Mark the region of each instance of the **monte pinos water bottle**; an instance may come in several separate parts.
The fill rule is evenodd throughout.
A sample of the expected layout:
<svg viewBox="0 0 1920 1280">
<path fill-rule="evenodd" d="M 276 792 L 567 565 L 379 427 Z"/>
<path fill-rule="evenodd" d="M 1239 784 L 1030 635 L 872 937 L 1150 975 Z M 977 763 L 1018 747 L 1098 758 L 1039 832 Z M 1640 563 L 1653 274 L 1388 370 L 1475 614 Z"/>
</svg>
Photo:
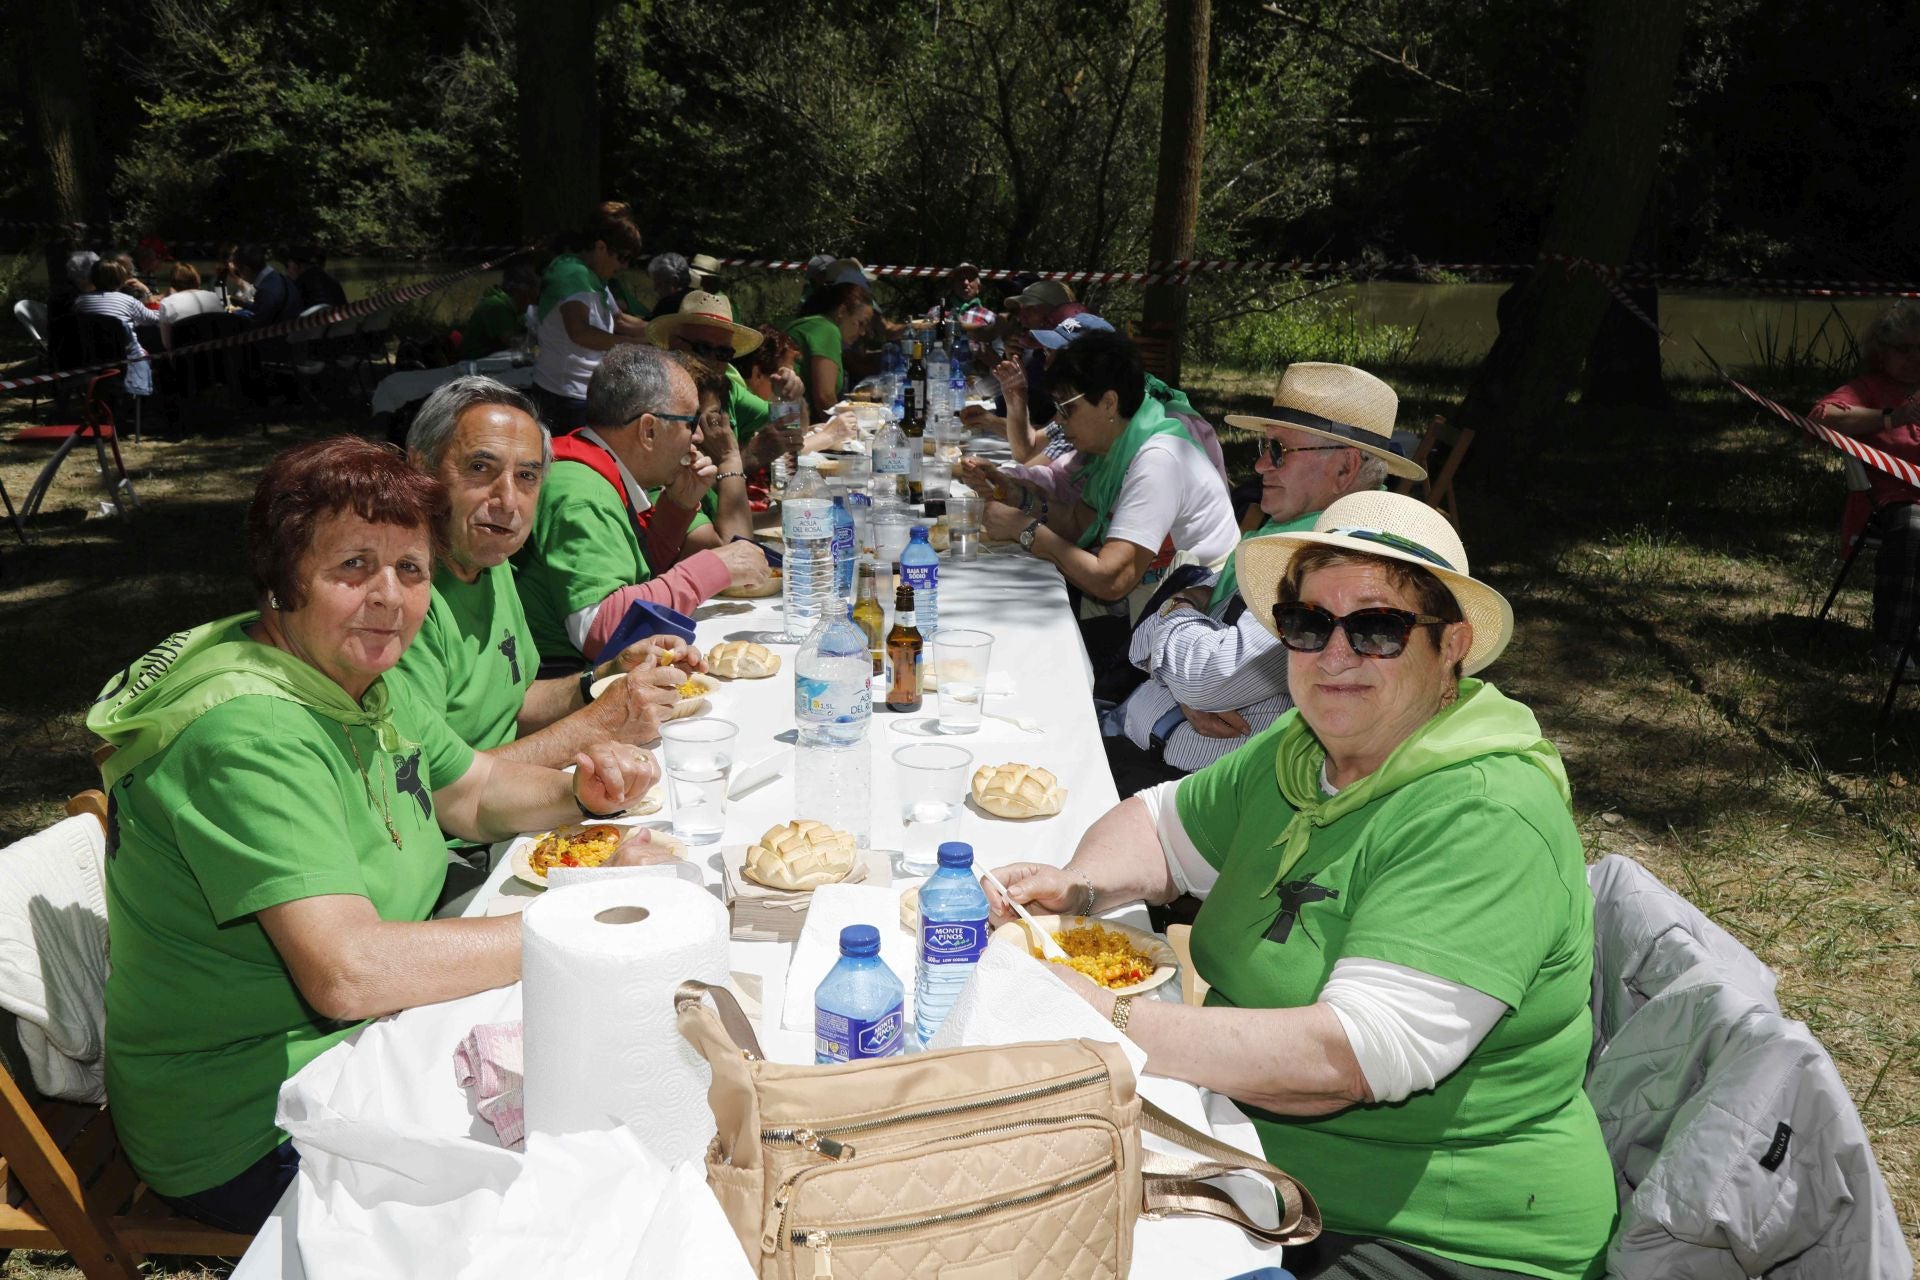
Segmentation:
<svg viewBox="0 0 1920 1280">
<path fill-rule="evenodd" d="M 904 986 L 879 956 L 880 940 L 876 926 L 861 924 L 844 927 L 840 935 L 841 958 L 816 990 L 816 1063 L 834 1063 L 893 1056 L 904 1052 L 907 1037 L 903 1014 Z"/>
<path fill-rule="evenodd" d="M 920 887 L 920 949 L 916 971 L 916 1034 L 923 1047 L 938 1031 L 976 967 L 988 941 L 988 901 L 973 871 L 972 845 L 958 841 L 940 844 L 938 870 Z"/>
</svg>

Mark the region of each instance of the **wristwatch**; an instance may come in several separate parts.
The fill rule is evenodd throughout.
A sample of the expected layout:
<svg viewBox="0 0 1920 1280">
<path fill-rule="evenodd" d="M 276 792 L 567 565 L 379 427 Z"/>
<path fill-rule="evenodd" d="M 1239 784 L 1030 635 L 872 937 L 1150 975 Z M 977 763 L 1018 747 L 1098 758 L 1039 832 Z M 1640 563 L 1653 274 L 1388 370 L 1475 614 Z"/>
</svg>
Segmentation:
<svg viewBox="0 0 1920 1280">
<path fill-rule="evenodd" d="M 593 689 L 596 679 L 594 668 L 590 666 L 581 672 L 579 678 L 580 693 L 583 705 L 590 704 L 595 700 Z"/>
<path fill-rule="evenodd" d="M 1131 1006 L 1133 997 L 1129 995 L 1121 995 L 1115 999 L 1111 1016 L 1111 1023 L 1118 1030 L 1125 1034 L 1130 1020 Z"/>
<path fill-rule="evenodd" d="M 576 793 L 574 797 L 578 809 L 585 819 L 602 821 L 620 817 L 626 815 L 627 809 L 621 809 L 608 813 L 595 813 L 588 808 Z"/>
<path fill-rule="evenodd" d="M 1043 518 L 1037 516 L 1020 532 L 1017 539 L 1021 548 L 1029 552 L 1033 551 L 1034 544 L 1038 531 L 1042 526 Z"/>
</svg>

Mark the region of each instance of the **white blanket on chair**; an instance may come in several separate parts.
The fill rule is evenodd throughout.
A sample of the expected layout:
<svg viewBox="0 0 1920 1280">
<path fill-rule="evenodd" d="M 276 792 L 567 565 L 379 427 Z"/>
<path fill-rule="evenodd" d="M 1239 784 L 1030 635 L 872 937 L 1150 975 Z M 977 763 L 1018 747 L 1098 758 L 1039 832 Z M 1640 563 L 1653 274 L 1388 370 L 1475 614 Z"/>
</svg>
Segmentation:
<svg viewBox="0 0 1920 1280">
<path fill-rule="evenodd" d="M 0 851 L 0 1008 L 18 1017 L 18 1037 L 38 1089 L 48 1096 L 88 1102 L 104 1102 L 104 989 L 108 968 L 108 935 L 104 885 L 105 839 L 99 821 L 83 814 L 29 836 Z"/>
</svg>

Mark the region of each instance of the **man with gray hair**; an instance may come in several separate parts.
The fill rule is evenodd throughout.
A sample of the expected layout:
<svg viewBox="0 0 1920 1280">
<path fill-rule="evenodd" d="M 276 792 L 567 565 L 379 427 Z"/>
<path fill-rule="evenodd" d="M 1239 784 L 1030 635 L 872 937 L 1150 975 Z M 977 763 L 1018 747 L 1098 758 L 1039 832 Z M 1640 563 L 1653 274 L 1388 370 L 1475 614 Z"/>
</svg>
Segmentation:
<svg viewBox="0 0 1920 1280">
<path fill-rule="evenodd" d="M 1273 603 L 1245 601 L 1239 594 L 1232 559 L 1213 584 L 1170 596 L 1155 613 L 1143 618 L 1133 633 L 1128 656 L 1149 678 L 1103 720 L 1110 763 L 1122 798 L 1143 787 L 1197 770 L 1239 747 L 1290 709 L 1286 650 L 1250 612 Z M 1296 363 L 1286 370 L 1270 416 L 1229 415 L 1228 424 L 1263 432 L 1254 467 L 1262 482 L 1260 506 L 1267 520 L 1244 538 L 1312 529 L 1321 512 L 1344 495 L 1380 488 L 1390 474 L 1424 479 L 1425 471 L 1402 455 L 1393 431 L 1398 396 L 1383 381 L 1357 368 L 1330 364 Z"/>
<path fill-rule="evenodd" d="M 699 398 L 693 379 L 670 355 L 652 346 L 624 345 L 606 353 L 587 386 L 586 411 L 589 426 L 554 441 L 554 464 L 540 491 L 529 538 L 514 558 L 520 598 L 543 664 L 577 670 L 582 659 L 596 660 L 635 602 L 647 601 L 688 613 L 723 589 L 763 584 L 770 572 L 764 554 L 753 543 L 739 542 L 689 555 L 671 568 L 650 566 L 644 552 L 644 520 L 654 504 L 651 495 L 697 464 Z"/>
</svg>

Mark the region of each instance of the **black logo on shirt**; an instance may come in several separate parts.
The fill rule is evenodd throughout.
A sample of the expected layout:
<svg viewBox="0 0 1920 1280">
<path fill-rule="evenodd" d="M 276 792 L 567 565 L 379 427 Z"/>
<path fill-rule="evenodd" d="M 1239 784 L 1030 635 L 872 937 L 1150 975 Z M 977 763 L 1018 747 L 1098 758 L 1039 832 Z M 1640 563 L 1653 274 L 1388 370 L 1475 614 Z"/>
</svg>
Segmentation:
<svg viewBox="0 0 1920 1280">
<path fill-rule="evenodd" d="M 395 766 L 395 786 L 398 793 L 411 795 L 420 803 L 424 817 L 432 817 L 432 800 L 423 783 L 420 774 L 421 752 L 417 749 L 403 759 L 396 757 Z"/>
<path fill-rule="evenodd" d="M 510 633 L 506 633 L 498 644 L 499 651 L 504 655 L 511 665 L 511 677 L 514 684 L 519 684 L 522 680 L 521 670 L 517 656 L 517 637 Z"/>
<path fill-rule="evenodd" d="M 1282 944 L 1286 943 L 1303 906 L 1323 900 L 1338 900 L 1341 892 L 1314 884 L 1309 878 L 1288 882 L 1279 889 L 1280 911 L 1265 935 L 1268 940 Z"/>
</svg>

